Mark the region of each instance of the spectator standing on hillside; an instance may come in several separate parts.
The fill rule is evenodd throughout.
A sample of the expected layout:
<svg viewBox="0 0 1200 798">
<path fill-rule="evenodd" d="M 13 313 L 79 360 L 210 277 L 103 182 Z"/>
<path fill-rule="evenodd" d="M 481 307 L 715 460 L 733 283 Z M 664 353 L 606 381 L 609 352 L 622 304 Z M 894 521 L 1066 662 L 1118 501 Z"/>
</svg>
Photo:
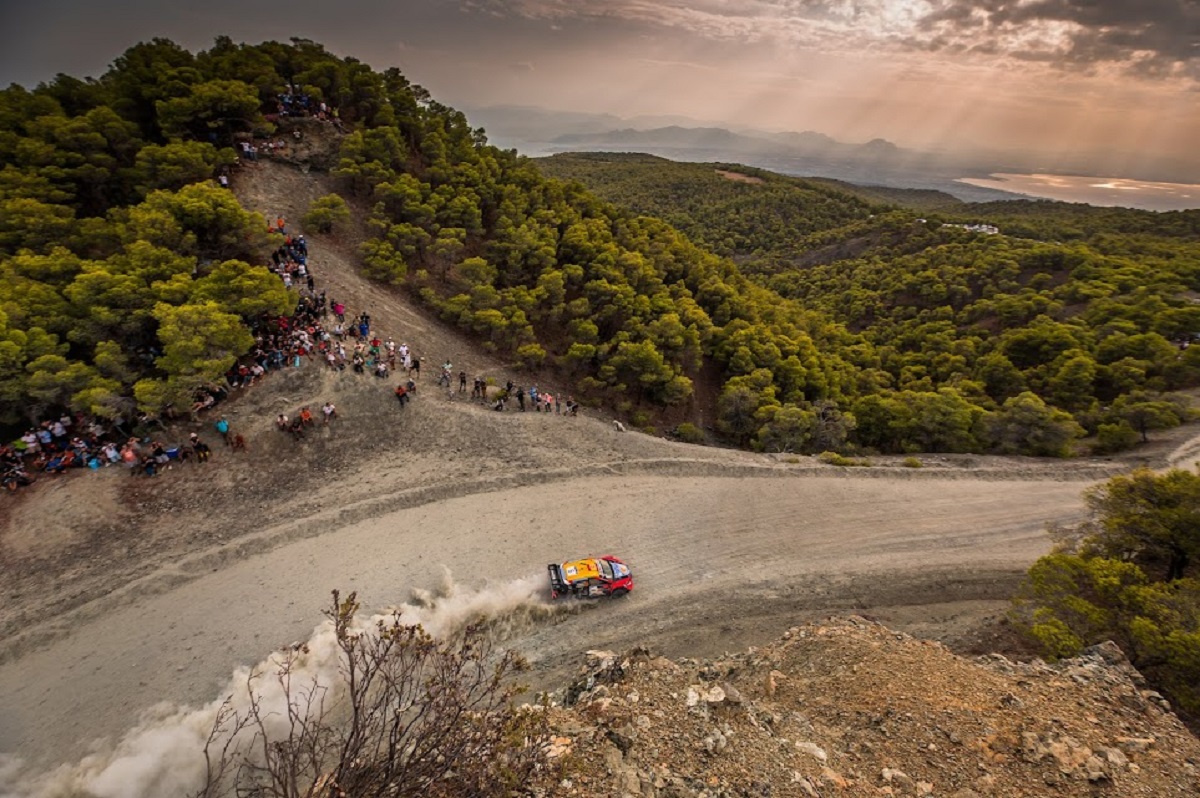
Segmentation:
<svg viewBox="0 0 1200 798">
<path fill-rule="evenodd" d="M 335 405 L 331 402 L 327 401 L 322 407 L 322 411 L 324 418 L 324 424 L 328 426 L 330 420 L 337 417 L 337 413 Z"/>
<path fill-rule="evenodd" d="M 214 425 L 216 430 L 222 437 L 226 445 L 231 445 L 231 439 L 229 434 L 230 426 L 228 421 L 225 416 L 222 416 Z"/>
<path fill-rule="evenodd" d="M 304 425 L 301 419 L 297 416 L 290 424 L 288 430 L 292 434 L 294 441 L 298 442 L 304 438 Z"/>
<path fill-rule="evenodd" d="M 53 442 L 56 449 L 62 451 L 65 447 L 67 436 L 66 428 L 60 419 L 51 423 L 50 428 Z"/>
</svg>

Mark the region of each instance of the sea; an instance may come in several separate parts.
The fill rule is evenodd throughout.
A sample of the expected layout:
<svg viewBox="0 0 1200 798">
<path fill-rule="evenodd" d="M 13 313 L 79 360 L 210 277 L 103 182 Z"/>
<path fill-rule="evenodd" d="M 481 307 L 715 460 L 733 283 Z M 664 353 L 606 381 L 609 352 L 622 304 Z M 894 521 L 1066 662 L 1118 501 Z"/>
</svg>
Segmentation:
<svg viewBox="0 0 1200 798">
<path fill-rule="evenodd" d="M 1117 206 L 1156 211 L 1168 211 L 1200 208 L 1200 185 L 1192 184 L 1146 181 L 1122 178 L 1073 175 L 997 173 L 985 178 L 961 178 L 955 182 L 1040 198 L 1102 206 Z"/>
</svg>

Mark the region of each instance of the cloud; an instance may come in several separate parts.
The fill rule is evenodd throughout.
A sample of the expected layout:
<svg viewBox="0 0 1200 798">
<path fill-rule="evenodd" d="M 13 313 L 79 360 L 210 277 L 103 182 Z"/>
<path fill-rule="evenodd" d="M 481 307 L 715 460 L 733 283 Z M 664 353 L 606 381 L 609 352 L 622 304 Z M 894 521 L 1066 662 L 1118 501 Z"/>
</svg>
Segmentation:
<svg viewBox="0 0 1200 798">
<path fill-rule="evenodd" d="M 978 47 L 986 43 L 992 50 L 1022 60 L 1049 60 L 1063 66 L 1090 69 L 1112 64 L 1149 77 L 1186 76 L 1200 78 L 1200 3 L 1196 0 L 939 0 L 937 7 L 920 20 L 915 38 L 938 43 L 943 47 Z"/>
<path fill-rule="evenodd" d="M 1087 71 L 1115 68 L 1152 78 L 1185 77 L 1200 81 L 1200 0 L 604 0 L 471 0 L 493 11 L 557 25 L 607 23 L 656 28 L 724 42 L 764 43 L 842 53 L 918 51 L 941 53 L 962 58 L 1004 58 Z"/>
<path fill-rule="evenodd" d="M 485 3 L 493 10 L 560 24 L 567 20 L 608 22 L 655 26 L 719 40 L 742 41 L 748 43 L 774 41 L 805 45 L 833 45 L 861 39 L 863 32 L 872 38 L 895 34 L 911 27 L 923 13 L 933 10 L 928 0 L 612 0 L 600 3 L 589 0 L 472 0 Z"/>
</svg>

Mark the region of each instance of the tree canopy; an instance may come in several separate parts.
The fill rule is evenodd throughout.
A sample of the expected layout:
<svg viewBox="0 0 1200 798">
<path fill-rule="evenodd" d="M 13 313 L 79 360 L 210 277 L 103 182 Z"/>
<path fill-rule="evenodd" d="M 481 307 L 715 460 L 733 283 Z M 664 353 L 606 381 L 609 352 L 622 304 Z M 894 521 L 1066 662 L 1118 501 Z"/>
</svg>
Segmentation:
<svg viewBox="0 0 1200 798">
<path fill-rule="evenodd" d="M 1014 609 L 1017 620 L 1048 657 L 1074 656 L 1086 645 L 1115 639 L 1136 667 L 1188 714 L 1200 714 L 1200 582 L 1196 557 L 1200 554 L 1200 474 L 1175 468 L 1160 475 L 1145 469 L 1114 478 L 1086 494 L 1090 515 L 1074 545 L 1039 560 L 1031 569 Z"/>
<path fill-rule="evenodd" d="M 0 92 L 0 375 L 0 423 L 11 425 L 38 418 L 47 410 L 80 410 L 112 418 L 131 415 L 136 408 L 156 414 L 188 407 L 195 388 L 216 380 L 252 343 L 248 325 L 260 315 L 287 313 L 296 300 L 262 265 L 272 244 L 263 218 L 242 208 L 232 194 L 211 182 L 217 171 L 235 164 L 234 139 L 270 133 L 279 95 L 297 84 L 340 100 L 345 117 L 354 121 L 379 111 L 376 87 L 357 88 L 354 77 L 367 68 L 306 41 L 246 46 L 221 37 L 210 51 L 193 54 L 161 38 L 130 47 L 100 78 L 84 80 L 62 75 L 31 90 L 15 85 Z"/>
<path fill-rule="evenodd" d="M 536 161 L 544 173 L 580 181 L 612 202 L 672 221 L 696 240 L 733 259 L 752 282 L 794 302 L 829 333 L 819 339 L 823 357 L 838 356 L 851 366 L 852 379 L 841 383 L 839 402 L 859 420 L 848 442 L 887 452 L 932 446 L 1047 456 L 1069 454 L 1079 436 L 1098 435 L 1097 450 L 1110 451 L 1132 445 L 1137 436 L 1190 419 L 1189 407 L 1170 393 L 1197 385 L 1199 351 L 1189 345 L 1200 330 L 1200 308 L 1193 299 L 1200 282 L 1200 211 L 1162 213 L 1031 201 L 971 205 L 897 191 L 874 192 L 728 164 L 680 164 L 645 155 L 570 153 Z M 946 436 L 946 418 L 926 411 L 919 419 L 906 399 L 927 394 L 958 397 L 971 406 L 980 426 Z M 967 229 L 981 222 L 1000 228 L 999 235 Z M 777 375 L 776 364 L 759 363 Z"/>
</svg>

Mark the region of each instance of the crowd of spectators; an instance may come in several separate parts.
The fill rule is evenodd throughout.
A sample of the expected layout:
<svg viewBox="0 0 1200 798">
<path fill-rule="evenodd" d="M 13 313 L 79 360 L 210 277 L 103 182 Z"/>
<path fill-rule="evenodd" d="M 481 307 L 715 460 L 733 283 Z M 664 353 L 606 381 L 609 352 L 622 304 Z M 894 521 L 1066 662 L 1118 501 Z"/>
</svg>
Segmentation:
<svg viewBox="0 0 1200 798">
<path fill-rule="evenodd" d="M 510 380 L 491 403 L 492 409 L 498 411 L 504 411 L 510 401 L 515 401 L 520 412 L 531 410 L 535 412 L 558 415 L 577 416 L 579 406 L 572 395 L 565 399 L 540 390 L 536 385 L 527 387 L 516 385 Z M 487 384 L 483 378 L 476 377 L 472 397 L 478 395 L 488 403 Z M 464 373 L 460 373 L 459 391 L 465 393 L 466 378 Z"/>
<path fill-rule="evenodd" d="M 265 115 L 268 121 L 277 122 L 282 119 L 310 118 L 329 123 L 339 130 L 343 130 L 337 109 L 291 85 L 286 92 L 276 95 L 275 110 Z M 293 147 L 304 138 L 304 130 L 295 126 L 287 136 L 280 135 L 260 140 L 251 137 L 237 141 L 240 163 L 255 163 L 262 157 L 285 156 L 293 154 Z M 218 182 L 225 187 L 229 187 L 229 178 L 225 172 L 218 176 Z"/>
<path fill-rule="evenodd" d="M 255 346 L 225 373 L 223 383 L 208 384 L 197 391 L 189 409 L 193 419 L 205 417 L 235 392 L 250 388 L 273 371 L 309 365 L 366 375 L 385 381 L 400 379 L 394 391 L 402 407 L 416 394 L 423 359 L 407 344 L 373 330 L 370 313 L 348 314 L 345 304 L 317 291 L 304 235 L 289 236 L 285 219 L 279 216 L 270 226 L 272 231 L 284 235 L 284 243 L 270 255 L 269 268 L 300 295 L 292 315 L 264 315 L 251 322 Z M 207 463 L 212 450 L 195 431 L 185 443 L 167 443 L 145 433 L 156 425 L 165 434 L 166 427 L 143 414 L 130 431 L 120 422 L 104 421 L 79 412 L 41 420 L 14 442 L 0 447 L 0 473 L 5 489 L 14 490 L 29 483 L 35 474 L 60 474 L 72 468 L 96 469 L 123 465 L 136 475 L 156 476 L 179 462 Z M 482 376 L 475 376 L 469 399 L 502 411 L 515 401 L 518 411 L 532 410 L 549 414 L 575 415 L 579 407 L 571 396 L 564 401 L 533 386 L 525 389 L 509 380 L 501 389 Z M 279 414 L 276 426 L 299 441 L 320 422 L 323 427 L 338 419 L 337 407 L 327 400 L 316 414 L 306 405 L 291 415 Z M 457 372 L 457 393 L 452 363 L 443 362 L 437 381 L 451 399 L 466 398 L 468 381 L 466 371 Z M 247 448 L 244 437 L 231 429 L 224 414 L 212 425 L 230 451 Z"/>
<path fill-rule="evenodd" d="M 301 91 L 294 85 L 289 85 L 288 91 L 277 95 L 276 112 L 277 117 L 283 118 L 292 117 L 313 117 L 323 120 L 330 120 L 338 118 L 337 110 L 327 105 L 324 101 L 318 100 L 310 95 Z"/>
<path fill-rule="evenodd" d="M 10 491 L 31 483 L 36 474 L 59 475 L 72 468 L 97 469 L 119 465 L 129 468 L 131 473 L 155 476 L 163 469 L 169 469 L 174 461 L 196 459 L 200 462 L 206 461 L 211 450 L 195 433 L 186 445 L 165 443 L 153 437 L 130 435 L 120 423 L 89 417 L 80 411 L 53 419 L 46 419 L 30 428 L 17 440 L 0 448 L 0 467 L 3 471 L 3 486 Z M 143 424 L 149 420 L 142 416 L 138 423 Z"/>
</svg>

